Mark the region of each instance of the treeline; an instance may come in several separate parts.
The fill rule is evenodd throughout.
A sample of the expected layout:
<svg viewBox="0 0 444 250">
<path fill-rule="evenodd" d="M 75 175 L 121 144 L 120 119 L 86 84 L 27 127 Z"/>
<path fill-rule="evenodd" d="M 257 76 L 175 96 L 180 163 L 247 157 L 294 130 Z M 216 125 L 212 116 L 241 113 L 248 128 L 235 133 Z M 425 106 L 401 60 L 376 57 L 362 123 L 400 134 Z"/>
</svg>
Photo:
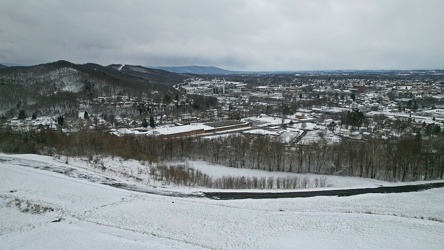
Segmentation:
<svg viewBox="0 0 444 250">
<path fill-rule="evenodd" d="M 150 168 L 150 175 L 152 180 L 162 182 L 168 185 L 172 184 L 181 186 L 214 188 L 221 189 L 298 189 L 316 187 L 327 187 L 327 178 L 322 177 L 311 180 L 307 177 L 289 176 L 276 178 L 272 176 L 265 177 L 265 176 L 260 177 L 254 176 L 250 177 L 240 176 L 232 176 L 212 177 L 203 173 L 199 170 L 193 168 L 186 165 L 173 165 L 159 164 Z"/>
<path fill-rule="evenodd" d="M 212 163 L 225 165 L 230 167 L 299 173 L 311 173 L 355 176 L 392 181 L 408 181 L 428 179 L 442 179 L 444 174 L 444 142 L 443 133 L 425 137 L 408 135 L 404 135 L 399 138 L 390 140 L 370 139 L 366 141 L 343 138 L 340 143 L 330 144 L 323 140 L 308 145 L 294 144 L 283 144 L 278 138 L 270 137 L 245 137 L 241 135 L 235 135 L 213 139 L 197 138 L 165 138 L 127 135 L 119 137 L 100 131 L 85 130 L 68 135 L 50 130 L 45 130 L 38 132 L 33 131 L 17 133 L 5 127 L 0 133 L 0 150 L 4 152 L 17 153 L 58 154 L 72 156 L 82 156 L 107 155 L 153 162 L 160 162 L 184 159 L 199 159 Z"/>
<path fill-rule="evenodd" d="M 235 136 L 210 140 L 200 140 L 195 147 L 205 149 L 198 154 L 205 160 L 211 162 L 239 168 L 248 168 L 275 171 L 342 175 L 355 176 L 393 181 L 405 181 L 427 179 L 442 179 L 444 172 L 444 142 L 443 137 L 431 137 L 426 140 L 418 136 L 410 136 L 406 135 L 394 140 L 371 139 L 366 141 L 354 140 L 344 138 L 340 143 L 329 144 L 325 141 L 321 141 L 307 145 L 289 145 L 281 143 L 279 138 L 258 137 L 250 138 Z"/>
</svg>

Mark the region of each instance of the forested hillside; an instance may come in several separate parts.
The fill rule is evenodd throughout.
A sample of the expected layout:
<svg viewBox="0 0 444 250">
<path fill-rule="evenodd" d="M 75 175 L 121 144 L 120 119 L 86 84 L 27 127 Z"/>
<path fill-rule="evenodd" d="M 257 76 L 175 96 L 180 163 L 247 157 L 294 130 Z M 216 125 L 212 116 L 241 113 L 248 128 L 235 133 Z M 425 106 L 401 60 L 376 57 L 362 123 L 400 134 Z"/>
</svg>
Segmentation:
<svg viewBox="0 0 444 250">
<path fill-rule="evenodd" d="M 11 67 L 0 69 L 0 111 L 11 117 L 16 116 L 19 110 L 27 110 L 44 114 L 63 114 L 71 112 L 79 106 L 79 99 L 89 99 L 100 96 L 114 96 L 118 95 L 133 96 L 149 96 L 154 91 L 163 91 L 170 90 L 169 86 L 182 82 L 187 76 L 156 69 L 150 69 L 139 66 L 121 66 L 111 65 L 106 67 L 91 63 L 80 65 L 64 61 L 56 62 L 28 67 Z"/>
</svg>

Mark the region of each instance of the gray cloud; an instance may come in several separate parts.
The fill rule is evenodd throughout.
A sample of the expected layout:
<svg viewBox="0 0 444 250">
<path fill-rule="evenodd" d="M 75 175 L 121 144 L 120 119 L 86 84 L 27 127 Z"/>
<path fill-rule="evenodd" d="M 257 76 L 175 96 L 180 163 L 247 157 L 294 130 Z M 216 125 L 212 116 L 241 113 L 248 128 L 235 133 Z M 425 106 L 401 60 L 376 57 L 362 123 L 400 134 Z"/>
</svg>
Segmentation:
<svg viewBox="0 0 444 250">
<path fill-rule="evenodd" d="M 77 63 L 94 62 L 102 64 L 121 63 L 157 66 L 210 65 L 237 70 L 299 70 L 322 69 L 417 69 L 444 68 L 443 51 L 444 34 L 441 30 L 444 25 L 444 2 L 440 0 L 417 1 L 413 0 L 346 0 L 342 1 L 324 0 L 299 1 L 293 0 L 220 0 L 130 0 L 126 1 L 108 0 L 69 1 L 55 0 L 1 0 L 0 5 L 0 62 L 11 62 L 25 64 L 35 64 L 64 59 Z"/>
</svg>

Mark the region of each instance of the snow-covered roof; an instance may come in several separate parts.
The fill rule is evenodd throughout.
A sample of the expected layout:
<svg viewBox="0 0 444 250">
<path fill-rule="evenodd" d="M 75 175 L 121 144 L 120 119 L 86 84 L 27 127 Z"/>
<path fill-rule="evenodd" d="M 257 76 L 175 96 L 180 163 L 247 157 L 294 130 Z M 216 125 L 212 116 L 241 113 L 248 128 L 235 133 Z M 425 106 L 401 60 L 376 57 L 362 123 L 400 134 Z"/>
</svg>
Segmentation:
<svg viewBox="0 0 444 250">
<path fill-rule="evenodd" d="M 165 135 L 175 134 L 182 133 L 199 130 L 204 129 L 204 130 L 208 130 L 213 129 L 213 127 L 202 124 L 192 124 L 188 125 L 180 126 L 161 128 L 157 129 L 154 130 L 154 134 Z"/>
<path fill-rule="evenodd" d="M 254 134 L 263 135 L 271 135 L 276 136 L 281 135 L 278 132 L 266 130 L 264 129 L 255 129 L 253 130 L 245 131 L 244 133 Z"/>
</svg>

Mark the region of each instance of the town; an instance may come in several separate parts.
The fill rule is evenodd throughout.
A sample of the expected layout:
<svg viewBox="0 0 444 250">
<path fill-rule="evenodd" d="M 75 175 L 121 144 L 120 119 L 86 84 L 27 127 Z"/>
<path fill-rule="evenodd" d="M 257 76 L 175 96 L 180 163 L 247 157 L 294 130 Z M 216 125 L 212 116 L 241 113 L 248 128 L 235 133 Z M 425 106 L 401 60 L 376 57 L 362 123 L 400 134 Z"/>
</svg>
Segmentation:
<svg viewBox="0 0 444 250">
<path fill-rule="evenodd" d="M 71 155 L 86 156 L 91 159 L 108 155 L 157 163 L 179 160 L 201 160 L 234 168 L 258 169 L 268 171 L 354 176 L 389 181 L 411 181 L 444 178 L 444 149 L 442 128 L 444 119 L 443 70 L 416 71 L 349 71 L 287 72 L 210 75 L 180 74 L 137 66 L 115 64 L 105 67 L 94 64 L 77 65 L 63 61 L 50 64 L 23 69 L 15 68 L 4 70 L 1 79 L 2 87 L 11 94 L 1 96 L 6 110 L 1 117 L 3 142 L 0 146 L 7 152 Z M 36 92 L 41 94 L 32 96 Z"/>
<path fill-rule="evenodd" d="M 360 72 L 326 72 L 283 74 L 286 78 L 275 83 L 262 84 L 228 79 L 237 78 L 242 80 L 242 76 L 207 76 L 190 78 L 178 84 L 173 85 L 175 92 L 163 94 L 153 90 L 151 97 L 133 97 L 125 95 L 101 96 L 80 99 L 77 111 L 59 116 L 37 116 L 27 117 L 23 114 L 3 122 L 17 131 L 49 127 L 69 133 L 86 127 L 92 129 L 101 129 L 117 135 L 130 134 L 170 137 L 195 136 L 212 137 L 219 135 L 240 134 L 278 137 L 284 143 L 308 143 L 322 139 L 332 143 L 343 138 L 361 139 L 378 138 L 386 140 L 406 133 L 410 134 L 421 133 L 427 136 L 440 133 L 444 120 L 444 73 L 440 71 L 419 71 L 415 72 L 402 71 L 398 72 L 372 72 L 367 78 Z"/>
<path fill-rule="evenodd" d="M 224 1 L 182 0 L 108 1 L 32 1 L 0 0 L 0 249 L 115 249 L 124 250 L 169 249 L 259 250 L 314 249 L 444 249 L 444 32 L 444 0 L 347 1 L 319 0 L 302 1 L 238 0 Z"/>
</svg>

